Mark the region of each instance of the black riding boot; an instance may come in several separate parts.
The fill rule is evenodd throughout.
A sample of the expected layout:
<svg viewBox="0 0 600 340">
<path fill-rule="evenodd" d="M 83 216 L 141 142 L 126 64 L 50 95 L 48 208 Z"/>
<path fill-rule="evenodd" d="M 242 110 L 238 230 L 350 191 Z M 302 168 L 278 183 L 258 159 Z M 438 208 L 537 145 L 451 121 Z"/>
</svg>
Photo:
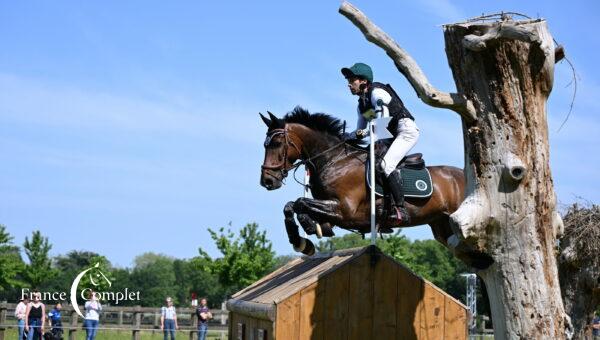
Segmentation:
<svg viewBox="0 0 600 340">
<path fill-rule="evenodd" d="M 403 224 L 408 224 L 410 221 L 410 217 L 404 205 L 403 181 L 401 177 L 401 172 L 399 169 L 395 169 L 387 178 L 387 183 L 393 197 L 395 205 L 396 214 L 395 218 L 396 218 Z"/>
</svg>

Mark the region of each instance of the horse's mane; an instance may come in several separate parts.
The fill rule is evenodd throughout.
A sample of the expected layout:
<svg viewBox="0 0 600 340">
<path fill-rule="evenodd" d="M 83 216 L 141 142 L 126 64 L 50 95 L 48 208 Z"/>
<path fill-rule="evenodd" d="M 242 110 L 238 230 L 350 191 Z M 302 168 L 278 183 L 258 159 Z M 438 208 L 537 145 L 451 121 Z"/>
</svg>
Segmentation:
<svg viewBox="0 0 600 340">
<path fill-rule="evenodd" d="M 342 139 L 344 124 L 338 119 L 324 113 L 314 113 L 312 114 L 307 110 L 299 106 L 297 106 L 290 112 L 285 115 L 283 119 L 286 123 L 295 123 L 303 125 L 314 130 L 321 131 Z"/>
</svg>

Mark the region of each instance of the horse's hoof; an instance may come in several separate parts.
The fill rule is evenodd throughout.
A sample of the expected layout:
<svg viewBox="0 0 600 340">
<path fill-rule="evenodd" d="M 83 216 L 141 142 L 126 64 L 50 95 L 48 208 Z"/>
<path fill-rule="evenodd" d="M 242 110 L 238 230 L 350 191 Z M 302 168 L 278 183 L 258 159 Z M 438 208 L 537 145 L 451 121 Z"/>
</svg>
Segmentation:
<svg viewBox="0 0 600 340">
<path fill-rule="evenodd" d="M 293 249 L 297 252 L 303 252 L 306 247 L 306 241 L 310 241 L 309 240 L 305 238 L 301 238 L 300 240 L 300 244 L 297 246 L 293 246 Z"/>
<path fill-rule="evenodd" d="M 319 223 L 316 223 L 316 234 L 317 238 L 321 239 L 323 236 L 323 234 L 321 226 Z"/>
<path fill-rule="evenodd" d="M 310 240 L 306 239 L 306 244 L 304 250 L 302 250 L 302 252 L 304 255 L 311 256 L 315 254 L 315 249 L 314 245 Z"/>
</svg>

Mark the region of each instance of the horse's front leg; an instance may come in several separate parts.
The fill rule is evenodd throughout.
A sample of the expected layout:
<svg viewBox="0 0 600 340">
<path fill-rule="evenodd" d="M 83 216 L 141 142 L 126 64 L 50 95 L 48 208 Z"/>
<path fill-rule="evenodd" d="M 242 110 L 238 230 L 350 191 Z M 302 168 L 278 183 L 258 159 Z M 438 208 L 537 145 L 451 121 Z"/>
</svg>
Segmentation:
<svg viewBox="0 0 600 340">
<path fill-rule="evenodd" d="M 293 207 L 294 212 L 298 214 L 305 214 L 314 220 L 323 223 L 329 223 L 332 225 L 339 225 L 343 218 L 339 202 L 334 200 L 320 200 L 308 198 L 299 198 L 294 202 Z"/>
<path fill-rule="evenodd" d="M 299 228 L 295 222 L 294 215 L 294 206 L 295 202 L 291 201 L 285 205 L 283 212 L 285 217 L 284 220 L 289 241 L 293 246 L 295 251 L 301 252 L 306 255 L 312 255 L 315 253 L 315 249 L 314 245 L 310 240 L 300 236 L 299 233 Z"/>
<path fill-rule="evenodd" d="M 318 238 L 324 237 L 331 237 L 335 235 L 332 230 L 332 226 L 329 222 L 325 222 L 314 220 L 310 215 L 303 213 L 296 215 L 298 221 L 304 230 L 308 235 L 316 234 Z"/>
</svg>

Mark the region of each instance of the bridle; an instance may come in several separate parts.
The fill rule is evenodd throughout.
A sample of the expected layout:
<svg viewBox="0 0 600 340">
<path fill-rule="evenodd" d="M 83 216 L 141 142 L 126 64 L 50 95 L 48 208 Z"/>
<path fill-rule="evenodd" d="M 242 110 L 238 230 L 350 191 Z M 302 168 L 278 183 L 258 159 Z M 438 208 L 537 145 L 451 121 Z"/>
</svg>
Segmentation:
<svg viewBox="0 0 600 340">
<path fill-rule="evenodd" d="M 344 139 L 323 151 L 311 156 L 304 160 L 294 163 L 290 167 L 286 167 L 289 144 L 297 151 L 299 156 L 302 156 L 301 150 L 293 141 L 290 137 L 288 128 L 287 127 L 274 129 L 268 133 L 264 143 L 265 148 L 270 144 L 275 136 L 283 134 L 285 143 L 284 144 L 284 149 L 283 160 L 280 164 L 274 165 L 263 165 L 260 167 L 264 170 L 269 171 L 268 174 L 275 177 L 272 171 L 280 171 L 283 179 L 287 177 L 289 171 L 293 169 L 295 175 L 295 171 L 302 165 L 308 163 L 315 164 L 311 161 L 321 156 L 345 143 Z M 294 180 L 305 187 L 306 184 L 301 183 L 296 179 Z"/>
<path fill-rule="evenodd" d="M 277 171 L 281 172 L 282 178 L 287 177 L 289 170 L 297 168 L 305 162 L 303 161 L 293 164 L 288 168 L 286 164 L 288 160 L 288 149 L 290 145 L 301 155 L 301 150 L 292 140 L 289 135 L 289 131 L 287 127 L 283 128 L 274 129 L 268 133 L 264 143 L 265 149 L 270 144 L 275 136 L 282 135 L 284 136 L 284 144 L 283 159 L 280 164 L 272 165 L 261 165 L 262 170 Z M 272 172 L 268 174 L 273 176 Z"/>
</svg>

